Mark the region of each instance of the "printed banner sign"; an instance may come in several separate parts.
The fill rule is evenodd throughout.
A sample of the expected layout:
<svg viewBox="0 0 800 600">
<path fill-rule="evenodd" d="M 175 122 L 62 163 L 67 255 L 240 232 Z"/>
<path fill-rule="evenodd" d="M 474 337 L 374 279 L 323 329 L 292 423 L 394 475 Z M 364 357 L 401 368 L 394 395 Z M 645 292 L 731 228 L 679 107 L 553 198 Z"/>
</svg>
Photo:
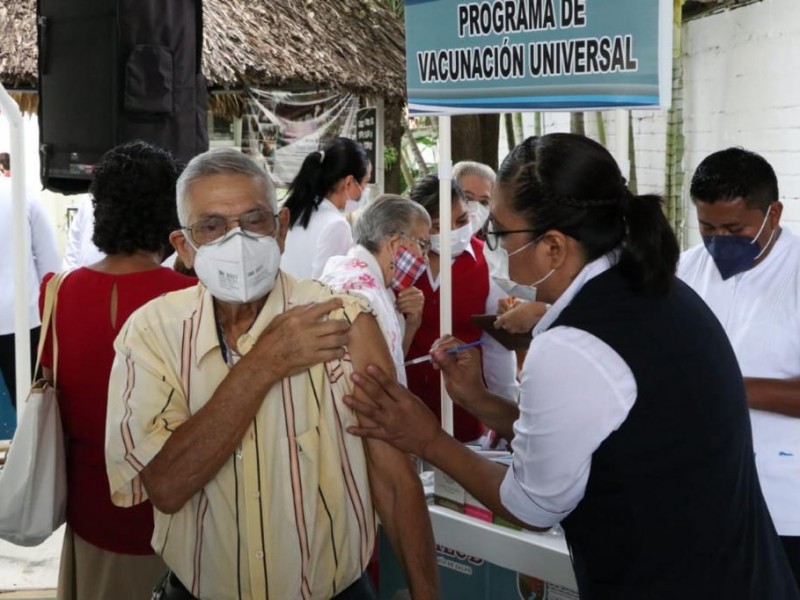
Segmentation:
<svg viewBox="0 0 800 600">
<path fill-rule="evenodd" d="M 377 109 L 373 107 L 361 109 L 357 112 L 356 129 L 356 139 L 365 149 L 369 157 L 370 162 L 373 166 L 369 183 L 375 183 L 376 177 L 376 152 L 377 130 Z"/>
<path fill-rule="evenodd" d="M 251 156 L 261 156 L 265 158 L 275 183 L 280 186 L 288 186 L 297 174 L 306 155 L 321 149 L 337 136 L 354 138 L 356 131 L 356 116 L 358 109 L 358 98 L 353 95 L 322 91 L 295 93 L 261 90 L 249 88 L 247 111 L 243 125 L 243 146 Z"/>
<path fill-rule="evenodd" d="M 435 115 L 543 110 L 577 110 L 668 107 L 671 99 L 673 0 L 405 0 L 406 36 L 407 92 L 410 113 Z"/>
</svg>

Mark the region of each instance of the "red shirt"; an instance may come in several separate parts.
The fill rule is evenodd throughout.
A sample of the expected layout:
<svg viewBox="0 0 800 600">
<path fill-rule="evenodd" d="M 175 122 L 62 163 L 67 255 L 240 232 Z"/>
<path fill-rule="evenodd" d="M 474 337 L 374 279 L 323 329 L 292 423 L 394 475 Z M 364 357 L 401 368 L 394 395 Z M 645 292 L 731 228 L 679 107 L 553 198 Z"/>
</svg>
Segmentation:
<svg viewBox="0 0 800 600">
<path fill-rule="evenodd" d="M 474 342 L 481 338 L 482 330 L 472 322 L 470 316 L 485 313 L 489 287 L 489 277 L 488 266 L 483 254 L 483 242 L 473 237 L 471 244 L 475 257 L 466 251 L 456 258 L 452 266 L 453 296 L 453 308 L 452 319 L 454 336 L 466 343 Z M 425 295 L 422 322 L 406 355 L 412 359 L 428 353 L 433 343 L 439 336 L 440 321 L 439 317 L 440 303 L 439 289 L 433 290 L 428 277 L 425 273 L 415 284 Z M 430 362 L 406 367 L 408 388 L 423 400 L 441 421 L 441 403 L 440 372 L 434 369 Z M 479 437 L 485 429 L 481 422 L 459 406 L 454 406 L 454 437 L 463 442 L 472 441 Z"/>
<path fill-rule="evenodd" d="M 79 536 L 98 547 L 112 552 L 141 555 L 153 553 L 150 543 L 153 530 L 153 509 L 149 502 L 130 508 L 118 508 L 111 503 L 104 453 L 108 380 L 114 356 L 113 341 L 130 314 L 149 301 L 168 292 L 196 285 L 196 280 L 164 267 L 152 270 L 122 275 L 112 275 L 84 268 L 76 270 L 65 279 L 59 291 L 55 320 L 59 348 L 57 388 L 64 432 L 67 440 L 67 521 Z M 42 366 L 53 369 L 51 339 L 47 339 L 42 360 Z M 116 286 L 117 312 L 116 320 L 112 323 L 111 308 L 112 293 Z M 45 285 L 53 275 L 48 275 L 42 284 L 40 298 L 40 311 L 43 304 Z"/>
</svg>

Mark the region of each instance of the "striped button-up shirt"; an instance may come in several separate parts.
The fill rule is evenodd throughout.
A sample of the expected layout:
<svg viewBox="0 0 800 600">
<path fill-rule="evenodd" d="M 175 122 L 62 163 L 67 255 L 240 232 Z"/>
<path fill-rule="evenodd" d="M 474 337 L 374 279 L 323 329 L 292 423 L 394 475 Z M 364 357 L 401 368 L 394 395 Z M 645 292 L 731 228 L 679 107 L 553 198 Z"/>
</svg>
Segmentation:
<svg viewBox="0 0 800 600">
<path fill-rule="evenodd" d="M 364 572 L 374 544 L 375 518 L 368 481 L 363 441 L 347 434 L 345 428 L 358 422 L 354 414 L 341 400 L 350 390 L 351 363 L 347 359 L 318 365 L 282 381 L 269 391 L 240 446 L 214 478 L 179 511 L 171 515 L 156 512 L 152 546 L 195 597 L 206 599 L 260 599 L 329 598 L 353 583 Z M 156 299 L 132 315 L 115 342 L 116 357 L 110 380 L 106 443 L 107 465 L 113 502 L 124 507 L 134 505 L 148 498 L 139 474 L 165 444 L 172 432 L 206 404 L 229 371 L 220 346 L 211 294 L 201 285 Z M 294 306 L 329 299 L 334 293 L 318 282 L 294 279 L 282 272 L 252 328 L 237 341 L 239 353 L 246 354 L 273 318 Z M 330 316 L 352 320 L 367 308 L 365 302 L 343 295 L 344 308 Z"/>
</svg>

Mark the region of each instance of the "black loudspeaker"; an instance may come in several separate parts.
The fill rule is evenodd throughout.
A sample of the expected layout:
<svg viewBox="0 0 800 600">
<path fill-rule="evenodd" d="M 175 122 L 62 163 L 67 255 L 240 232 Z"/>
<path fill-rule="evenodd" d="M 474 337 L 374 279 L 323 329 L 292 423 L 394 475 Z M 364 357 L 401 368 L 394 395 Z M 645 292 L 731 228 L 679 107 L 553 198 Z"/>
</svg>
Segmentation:
<svg viewBox="0 0 800 600">
<path fill-rule="evenodd" d="M 93 166 L 107 150 L 125 141 L 142 140 L 169 150 L 178 159 L 185 162 L 208 148 L 206 116 L 207 88 L 201 69 L 202 45 L 202 0 L 37 0 L 39 74 L 38 78 L 41 180 L 46 189 L 68 194 L 87 192 Z"/>
</svg>

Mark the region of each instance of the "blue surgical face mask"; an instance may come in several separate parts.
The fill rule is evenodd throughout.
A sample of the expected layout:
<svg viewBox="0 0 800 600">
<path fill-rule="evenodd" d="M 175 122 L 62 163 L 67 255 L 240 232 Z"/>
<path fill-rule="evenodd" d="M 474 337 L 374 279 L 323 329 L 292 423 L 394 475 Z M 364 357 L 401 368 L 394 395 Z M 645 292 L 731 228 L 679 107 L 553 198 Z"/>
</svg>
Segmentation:
<svg viewBox="0 0 800 600">
<path fill-rule="evenodd" d="M 766 244 L 762 248 L 757 240 L 763 231 L 769 217 L 769 209 L 757 234 L 752 239 L 748 237 L 735 235 L 715 235 L 703 236 L 704 245 L 714 261 L 724 281 L 731 277 L 750 269 L 759 258 L 767 251 L 774 237 L 775 231 L 774 228 Z"/>
</svg>

